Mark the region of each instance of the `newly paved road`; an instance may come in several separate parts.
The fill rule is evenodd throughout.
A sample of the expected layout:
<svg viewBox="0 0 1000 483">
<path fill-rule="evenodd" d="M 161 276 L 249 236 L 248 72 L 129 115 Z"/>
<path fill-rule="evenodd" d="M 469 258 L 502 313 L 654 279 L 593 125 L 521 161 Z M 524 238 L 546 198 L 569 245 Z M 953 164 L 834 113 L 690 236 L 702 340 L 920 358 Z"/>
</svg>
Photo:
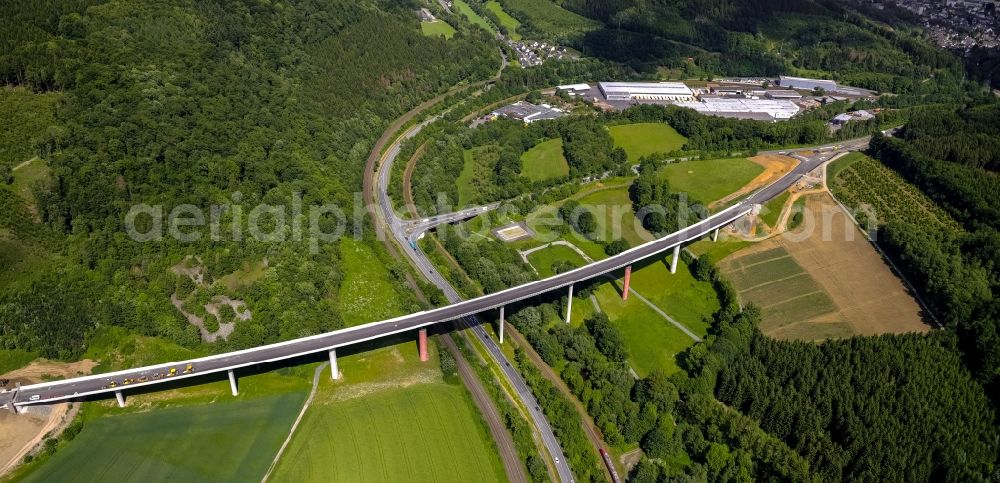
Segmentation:
<svg viewBox="0 0 1000 483">
<path fill-rule="evenodd" d="M 817 167 L 835 151 L 807 158 L 779 180 L 707 219 L 662 238 L 634 248 L 615 256 L 548 278 L 440 308 L 299 339 L 238 351 L 185 361 L 161 364 L 116 372 L 25 386 L 18 391 L 14 401 L 18 405 L 40 402 L 50 402 L 79 396 L 114 391 L 103 386 L 113 381 L 120 383 L 125 378 L 134 379 L 147 378 L 146 382 L 132 384 L 132 386 L 142 386 L 262 363 L 281 360 L 395 334 L 437 323 L 455 320 L 579 282 L 613 271 L 640 260 L 665 251 L 678 244 L 706 235 L 716 228 L 724 226 L 749 212 L 755 204 L 761 203 L 775 196 L 794 183 L 799 177 Z M 194 365 L 194 372 L 154 381 L 148 379 L 157 373 L 164 373 L 173 367 L 182 372 L 187 363 Z M 843 149 L 861 146 L 844 143 Z M 430 269 L 432 277 L 441 277 Z"/>
<path fill-rule="evenodd" d="M 377 170 L 375 191 L 378 197 L 379 212 L 375 218 L 377 223 L 383 223 L 390 232 L 403 252 L 413 263 L 424 277 L 440 289 L 452 304 L 463 301 L 462 297 L 446 279 L 434 270 L 432 263 L 416 244 L 417 238 L 425 231 L 438 225 L 457 221 L 481 214 L 497 204 L 474 208 L 412 221 L 401 220 L 392 209 L 390 198 L 387 191 L 392 166 L 398 155 L 401 141 L 413 137 L 424 126 L 436 118 L 432 118 L 409 129 L 391 145 Z M 573 474 L 559 442 L 528 385 L 482 326 L 474 313 L 455 318 L 465 324 L 485 348 L 527 410 L 555 467 L 561 481 L 574 482 Z"/>
<path fill-rule="evenodd" d="M 299 339 L 197 359 L 155 365 L 103 374 L 24 386 L 14 393 L 0 393 L 0 404 L 12 401 L 17 406 L 58 401 L 192 377 L 305 355 L 412 330 L 432 324 L 462 319 L 492 309 L 593 278 L 663 252 L 681 243 L 701 237 L 749 213 L 754 207 L 776 196 L 793 184 L 803 175 L 819 166 L 837 152 L 860 149 L 867 146 L 867 138 L 814 148 L 818 153 L 809 157 L 796 156 L 801 162 L 782 178 L 708 218 L 674 233 L 597 262 L 551 277 L 473 299 L 464 301 L 452 290 L 445 290 L 446 296 L 456 302 L 449 306 Z M 500 350 L 476 320 L 470 318 L 469 323 L 511 380 L 516 390 L 525 397 L 526 402 L 534 400 L 524 381 L 507 362 Z M 404 238 L 398 241 L 408 256 L 412 255 L 422 273 L 440 287 L 451 287 L 425 260 L 414 251 L 402 233 L 397 233 Z M 553 449 L 545 442 L 559 462 L 560 477 L 566 481 L 573 481 L 556 441 Z M 533 418 L 543 433 L 551 433 L 548 423 L 532 403 L 527 403 Z M 379 206 L 400 228 L 404 225 L 392 212 L 390 205 Z M 153 378 L 160 374 L 167 374 L 173 367 L 177 376 Z M 195 369 L 190 374 L 182 374 L 188 363 Z M 123 386 L 125 378 L 136 382 Z M 108 387 L 112 383 L 118 384 L 115 388 Z"/>
</svg>

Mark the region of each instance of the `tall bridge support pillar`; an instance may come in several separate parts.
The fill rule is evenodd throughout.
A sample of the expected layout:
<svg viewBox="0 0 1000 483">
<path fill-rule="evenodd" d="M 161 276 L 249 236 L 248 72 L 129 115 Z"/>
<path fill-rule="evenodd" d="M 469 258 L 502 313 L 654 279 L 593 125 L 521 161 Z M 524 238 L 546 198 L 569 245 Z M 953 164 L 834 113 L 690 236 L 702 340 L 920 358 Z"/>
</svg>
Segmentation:
<svg viewBox="0 0 1000 483">
<path fill-rule="evenodd" d="M 625 272 L 622 297 L 623 302 L 627 300 L 629 292 L 630 280 L 631 273 L 632 267 L 630 265 L 626 267 Z"/>
<path fill-rule="evenodd" d="M 680 254 L 680 245 L 675 245 L 673 253 L 673 257 L 670 268 L 670 271 L 673 275 L 676 271 Z"/>
<path fill-rule="evenodd" d="M 715 242 L 717 242 L 720 229 L 718 228 L 716 228 L 713 233 L 712 237 L 712 241 Z"/>
<path fill-rule="evenodd" d="M 331 369 L 331 376 L 332 380 L 336 380 L 340 378 L 339 368 L 337 362 L 336 349 L 329 349 L 329 358 Z"/>
<path fill-rule="evenodd" d="M 122 391 L 115 391 L 115 394 L 119 407 L 124 408 L 125 406 L 125 399 L 123 394 Z"/>
<path fill-rule="evenodd" d="M 424 362 L 428 361 L 427 342 L 427 328 L 420 328 L 418 335 L 418 340 L 420 361 Z"/>
<path fill-rule="evenodd" d="M 237 397 L 238 393 L 238 389 L 237 382 L 235 374 L 233 370 L 228 370 L 228 376 L 231 388 L 232 395 Z"/>
<path fill-rule="evenodd" d="M 566 309 L 566 324 L 570 324 L 571 320 L 571 315 L 573 295 L 573 284 L 569 284 L 568 295 Z"/>
<path fill-rule="evenodd" d="M 503 345 L 504 339 L 505 311 L 505 307 L 501 305 L 499 316 L 499 343 Z"/>
</svg>

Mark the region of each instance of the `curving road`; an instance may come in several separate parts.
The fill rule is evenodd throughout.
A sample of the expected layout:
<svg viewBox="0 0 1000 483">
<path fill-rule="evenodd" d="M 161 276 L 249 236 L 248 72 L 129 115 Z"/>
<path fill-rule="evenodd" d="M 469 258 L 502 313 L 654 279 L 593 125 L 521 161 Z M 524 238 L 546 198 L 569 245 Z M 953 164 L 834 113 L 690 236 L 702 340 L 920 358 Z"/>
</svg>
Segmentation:
<svg viewBox="0 0 1000 483">
<path fill-rule="evenodd" d="M 58 401 L 96 394 L 103 394 L 133 387 L 154 385 L 166 381 L 186 378 L 310 354 L 419 328 L 438 323 L 456 320 L 593 278 L 663 252 L 687 241 L 701 237 L 749 213 L 755 204 L 762 203 L 784 191 L 803 175 L 816 168 L 837 152 L 857 149 L 868 144 L 867 140 L 853 144 L 846 144 L 802 160 L 795 168 L 778 180 L 729 207 L 704 220 L 664 237 L 636 247 L 617 255 L 564 273 L 444 307 L 298 339 L 232 352 L 185 361 L 167 363 L 59 381 L 48 382 L 24 386 L 17 390 L 0 393 L 0 404 L 12 402 L 17 406 Z M 168 372 L 172 367 L 178 371 L 176 376 L 152 380 L 154 374 Z M 144 376 L 147 381 L 133 383 L 128 386 L 120 386 L 122 379 L 141 380 Z M 189 374 L 182 373 L 188 363 L 193 366 L 193 372 Z M 104 387 L 113 381 L 120 385 L 116 388 Z"/>
<path fill-rule="evenodd" d="M 47 403 L 124 390 L 230 370 L 324 351 L 444 322 L 464 319 L 504 371 L 526 404 L 557 466 L 562 481 L 573 481 L 572 474 L 544 416 L 537 408 L 530 390 L 477 320 L 475 314 L 569 286 L 614 271 L 651 256 L 659 254 L 685 242 L 702 237 L 750 213 L 754 207 L 778 195 L 804 175 L 818 167 L 839 152 L 863 149 L 868 145 L 868 137 L 814 148 L 815 153 L 808 157 L 792 154 L 801 162 L 780 179 L 706 219 L 676 232 L 605 259 L 544 279 L 465 301 L 431 265 L 424 254 L 410 244 L 409 235 L 478 214 L 493 207 L 480 207 L 422 220 L 401 220 L 393 212 L 385 192 L 389 169 L 380 170 L 376 177 L 379 195 L 379 213 L 403 250 L 425 276 L 443 290 L 452 303 L 448 306 L 308 337 L 253 348 L 190 360 L 166 363 L 96 375 L 30 385 L 0 393 L 0 405 L 20 406 Z M 382 159 L 393 160 L 399 151 L 399 142 L 394 142 Z M 433 118 L 411 127 L 399 140 L 411 137 Z M 391 161 L 379 167 L 388 168 Z M 125 379 L 133 382 L 123 386 Z M 185 374 L 189 364 L 192 370 Z M 175 375 L 168 377 L 172 369 Z"/>
</svg>

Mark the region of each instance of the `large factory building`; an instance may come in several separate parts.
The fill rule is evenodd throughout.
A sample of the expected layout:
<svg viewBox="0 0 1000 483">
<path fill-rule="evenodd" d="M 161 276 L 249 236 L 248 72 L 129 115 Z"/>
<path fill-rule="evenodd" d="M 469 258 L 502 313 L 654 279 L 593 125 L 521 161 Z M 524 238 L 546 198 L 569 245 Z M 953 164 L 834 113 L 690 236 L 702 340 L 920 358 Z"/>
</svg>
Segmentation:
<svg viewBox="0 0 1000 483">
<path fill-rule="evenodd" d="M 601 92 L 608 101 L 694 101 L 694 95 L 691 89 L 681 82 L 599 82 L 599 88 Z"/>
<path fill-rule="evenodd" d="M 836 82 L 832 80 L 816 79 L 797 77 L 783 76 L 779 76 L 778 84 L 782 87 L 792 89 L 801 89 L 812 90 L 820 88 L 828 92 L 834 92 L 838 90 L 838 86 Z"/>
</svg>

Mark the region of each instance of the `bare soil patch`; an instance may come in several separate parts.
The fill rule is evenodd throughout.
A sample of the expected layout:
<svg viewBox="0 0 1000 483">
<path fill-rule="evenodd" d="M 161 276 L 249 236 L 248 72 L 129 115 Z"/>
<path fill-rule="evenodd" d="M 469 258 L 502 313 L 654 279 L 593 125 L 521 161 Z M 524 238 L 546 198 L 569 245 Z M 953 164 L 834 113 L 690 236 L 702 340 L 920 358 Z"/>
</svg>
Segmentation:
<svg viewBox="0 0 1000 483">
<path fill-rule="evenodd" d="M 747 159 L 763 167 L 764 171 L 752 180 L 745 186 L 738 191 L 712 204 L 712 206 L 718 206 L 745 195 L 756 189 L 766 185 L 778 179 L 797 165 L 798 161 L 794 158 L 782 155 L 774 155 L 769 154 L 755 156 Z"/>
<path fill-rule="evenodd" d="M 46 435 L 56 436 L 76 415 L 78 405 L 74 405 L 72 410 L 69 403 L 51 405 L 33 406 L 23 409 L 21 415 L 0 409 L 0 475 L 4 475 L 20 464 L 24 457 L 42 442 Z M 23 385 L 41 382 L 46 379 L 74 377 L 90 373 L 97 363 L 91 360 L 85 360 L 73 363 L 63 363 L 44 360 L 38 360 L 25 367 L 3 374 L 1 378 L 10 380 L 9 387 L 19 383 Z"/>
<path fill-rule="evenodd" d="M 742 295 L 751 295 L 767 305 L 761 329 L 767 335 L 780 339 L 817 340 L 850 336 L 929 331 L 930 327 L 923 319 L 919 304 L 863 234 L 859 232 L 828 193 L 805 194 L 805 223 L 782 236 L 776 236 L 737 253 L 723 262 L 722 267 L 734 280 Z M 819 291 L 805 290 L 805 282 L 789 284 L 789 269 L 782 266 L 793 262 L 804 271 L 810 286 L 818 286 Z M 774 273 L 753 273 L 758 267 Z M 778 257 L 791 257 L 780 264 Z"/>
<path fill-rule="evenodd" d="M 828 227 L 826 237 L 821 229 L 817 229 L 802 241 L 795 242 L 785 237 L 778 237 L 779 242 L 806 271 L 825 289 L 839 309 L 840 314 L 858 334 L 870 335 L 888 333 L 925 332 L 931 328 L 922 318 L 920 306 L 891 268 L 870 243 L 856 228 L 828 193 L 807 195 L 805 210 L 813 214 L 813 218 Z M 809 229 L 808 223 L 804 223 L 791 235 L 800 234 Z M 830 213 L 827 223 L 822 223 L 822 213 Z"/>
</svg>

